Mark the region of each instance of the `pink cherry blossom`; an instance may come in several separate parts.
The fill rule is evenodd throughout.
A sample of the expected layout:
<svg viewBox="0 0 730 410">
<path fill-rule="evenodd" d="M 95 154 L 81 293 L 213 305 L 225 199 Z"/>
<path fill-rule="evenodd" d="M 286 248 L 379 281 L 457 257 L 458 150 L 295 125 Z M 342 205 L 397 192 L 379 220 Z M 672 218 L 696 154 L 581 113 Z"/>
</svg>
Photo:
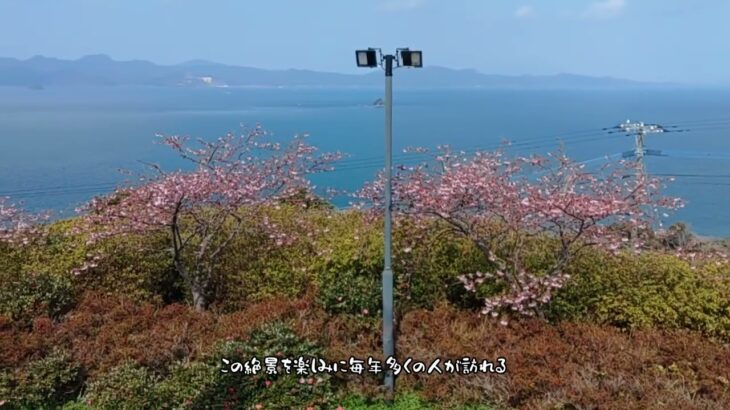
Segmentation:
<svg viewBox="0 0 730 410">
<path fill-rule="evenodd" d="M 228 134 L 212 142 L 198 140 L 198 148 L 191 148 L 187 136 L 159 136 L 162 143 L 193 164 L 194 170 L 163 171 L 158 165 L 151 165 L 153 174 L 140 176 L 138 185 L 118 188 L 113 194 L 94 198 L 82 210 L 84 214 L 83 230 L 89 233 L 92 242 L 114 235 L 140 234 L 152 231 L 166 232 L 169 236 L 172 262 L 177 272 L 190 287 L 194 306 L 200 310 L 205 309 L 211 300 L 216 263 L 223 253 L 237 236 L 249 233 L 266 234 L 275 246 L 282 246 L 292 242 L 294 238 L 263 216 L 255 226 L 242 213 L 263 205 L 274 204 L 278 201 L 304 192 L 307 199 L 311 199 L 311 186 L 306 177 L 311 174 L 331 170 L 334 162 L 342 156 L 338 153 L 316 154 L 316 149 L 298 136 L 283 148 L 278 144 L 264 141 L 266 134 L 259 126 L 241 135 Z M 82 266 L 75 273 L 81 272 L 89 266 Z"/>
<path fill-rule="evenodd" d="M 478 152 L 469 157 L 462 153 L 454 153 L 447 147 L 441 147 L 432 160 L 410 168 L 398 167 L 392 180 L 395 223 L 408 219 L 426 226 L 435 221 L 445 224 L 451 231 L 472 241 L 493 267 L 488 276 L 481 273 L 466 274 L 458 277 L 467 291 L 476 292 L 479 285 L 488 279 L 506 283 L 506 292 L 485 299 L 482 312 L 498 318 L 500 312 L 534 315 L 540 306 L 549 302 L 556 291 L 565 285 L 570 278 L 565 271 L 566 266 L 582 250 L 593 245 L 616 251 L 632 247 L 639 251 L 643 244 L 636 238 L 628 238 L 632 231 L 650 228 L 655 223 L 653 209 L 673 209 L 681 206 L 681 200 L 659 196 L 660 180 L 646 177 L 636 177 L 634 164 L 623 162 L 608 165 L 595 173 L 585 171 L 583 165 L 575 163 L 560 153 L 540 156 L 508 158 L 504 151 Z M 528 271 L 526 260 L 528 242 L 535 238 L 550 238 L 555 245 L 552 264 L 539 271 Z M 355 205 L 362 209 L 369 205 L 378 214 L 384 206 L 383 188 L 384 181 L 382 176 L 367 185 L 355 196 L 361 201 Z"/>
<path fill-rule="evenodd" d="M 43 236 L 45 232 L 42 223 L 49 219 L 50 215 L 47 213 L 35 214 L 26 212 L 17 204 L 11 203 L 7 197 L 0 197 L 0 242 L 4 242 L 20 246 L 27 245 L 36 239 Z"/>
</svg>

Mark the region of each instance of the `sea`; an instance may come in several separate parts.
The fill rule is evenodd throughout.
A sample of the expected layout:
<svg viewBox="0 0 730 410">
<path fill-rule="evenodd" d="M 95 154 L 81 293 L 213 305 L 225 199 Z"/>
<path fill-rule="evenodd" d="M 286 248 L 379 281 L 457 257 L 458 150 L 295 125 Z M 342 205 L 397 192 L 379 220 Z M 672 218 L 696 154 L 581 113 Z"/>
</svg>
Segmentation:
<svg viewBox="0 0 730 410">
<path fill-rule="evenodd" d="M 0 194 L 34 211 L 51 209 L 57 217 L 73 217 L 76 208 L 94 196 L 107 193 L 128 177 L 119 170 L 141 170 L 145 163 L 157 163 L 167 169 L 186 168 L 186 164 L 156 141 L 158 134 L 210 139 L 260 124 L 276 140 L 285 141 L 297 134 L 309 134 L 308 141 L 323 151 L 341 151 L 347 154 L 334 172 L 313 178 L 317 187 L 353 191 L 376 175 L 383 166 L 384 138 L 384 110 L 373 102 L 383 97 L 381 88 L 224 88 L 118 87 L 50 87 L 43 89 L 0 87 Z M 393 124 L 394 163 L 413 164 L 425 158 L 402 152 L 408 147 L 434 148 L 442 144 L 468 152 L 495 149 L 510 141 L 513 154 L 547 153 L 562 148 L 572 157 L 581 162 L 633 150 L 635 138 L 604 130 L 627 120 L 661 124 L 676 132 L 647 135 L 646 147 L 659 155 L 646 156 L 647 173 L 677 177 L 666 189 L 666 194 L 683 198 L 687 206 L 666 218 L 665 225 L 682 220 L 701 236 L 730 237 L 730 89 L 654 87 L 649 88 L 576 90 L 534 89 L 399 89 L 396 82 L 394 93 Z M 338 206 L 347 206 L 347 198 L 335 199 Z"/>
</svg>

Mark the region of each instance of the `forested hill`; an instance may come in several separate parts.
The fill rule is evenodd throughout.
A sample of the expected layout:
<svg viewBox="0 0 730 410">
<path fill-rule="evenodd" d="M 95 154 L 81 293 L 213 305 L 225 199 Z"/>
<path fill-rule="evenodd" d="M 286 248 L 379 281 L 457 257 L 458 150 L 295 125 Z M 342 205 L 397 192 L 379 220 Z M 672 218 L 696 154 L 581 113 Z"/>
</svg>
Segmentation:
<svg viewBox="0 0 730 410">
<path fill-rule="evenodd" d="M 290 87 L 364 87 L 377 86 L 382 83 L 382 70 L 364 70 L 362 74 L 345 74 L 294 69 L 273 70 L 221 64 L 203 60 L 194 60 L 174 65 L 160 65 L 144 60 L 117 61 L 104 54 L 86 56 L 76 60 L 67 60 L 38 56 L 23 60 L 11 58 L 0 58 L 0 86 L 21 86 L 39 88 L 50 86 L 102 86 L 125 85 L 176 86 Z M 657 87 L 665 84 L 639 82 L 607 77 L 593 77 L 571 74 L 562 74 L 543 76 L 515 76 L 483 74 L 475 70 L 461 70 L 432 66 L 427 66 L 421 69 L 404 69 L 397 72 L 399 87 L 458 87 L 481 88 L 602 88 Z"/>
</svg>

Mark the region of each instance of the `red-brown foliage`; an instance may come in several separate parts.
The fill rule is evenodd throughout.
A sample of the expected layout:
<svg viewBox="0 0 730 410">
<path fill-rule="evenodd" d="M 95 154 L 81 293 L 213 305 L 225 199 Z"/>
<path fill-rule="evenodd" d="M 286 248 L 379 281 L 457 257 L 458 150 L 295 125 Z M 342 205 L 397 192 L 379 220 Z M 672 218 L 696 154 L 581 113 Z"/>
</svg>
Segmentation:
<svg viewBox="0 0 730 410">
<path fill-rule="evenodd" d="M 690 332 L 640 331 L 629 334 L 614 328 L 589 324 L 567 323 L 554 326 L 537 320 L 516 322 L 507 327 L 449 308 L 440 308 L 432 312 L 418 311 L 406 316 L 401 326 L 400 355 L 428 361 L 438 356 L 456 358 L 466 356 L 493 360 L 500 356 L 507 358 L 508 374 L 481 375 L 404 376 L 399 383 L 404 386 L 422 387 L 428 397 L 442 401 L 456 398 L 476 401 L 493 400 L 518 408 L 535 409 L 563 408 L 608 409 L 648 408 L 721 409 L 730 408 L 730 347 Z"/>
<path fill-rule="evenodd" d="M 54 346 L 54 341 L 53 336 L 54 326 L 52 320 L 46 317 L 39 317 L 34 320 L 32 326 L 32 331 L 12 322 L 8 317 L 0 316 L 0 369 L 7 368 L 14 368 L 29 360 L 36 359 L 44 355 L 47 350 Z"/>
<path fill-rule="evenodd" d="M 211 350 L 217 341 L 231 339 L 245 340 L 252 329 L 264 323 L 289 315 L 298 308 L 296 303 L 266 301 L 251 306 L 246 310 L 226 315 L 217 316 L 207 312 L 199 313 L 184 305 L 174 304 L 158 308 L 150 304 L 138 304 L 123 298 L 91 293 L 85 295 L 77 307 L 65 317 L 62 322 L 55 324 L 47 318 L 36 318 L 32 331 L 17 328 L 7 321 L 0 321 L 0 367 L 15 367 L 28 359 L 41 356 L 52 346 L 64 346 L 69 348 L 75 360 L 79 362 L 92 377 L 99 372 L 104 372 L 128 359 L 149 367 L 157 372 L 164 372 L 167 366 L 175 360 L 200 358 Z"/>
<path fill-rule="evenodd" d="M 397 379 L 399 388 L 421 390 L 426 397 L 448 407 L 458 402 L 491 402 L 522 409 L 624 409 L 643 408 L 730 409 L 730 346 L 690 332 L 648 330 L 629 333 L 611 327 L 577 323 L 550 324 L 537 320 L 514 321 L 507 328 L 473 313 L 442 306 L 432 311 L 412 311 L 401 321 L 398 353 L 401 359 L 408 357 L 429 362 L 435 358 L 460 358 L 465 356 L 493 360 L 500 356 L 507 358 L 508 373 L 504 375 L 403 375 Z M 274 300 L 258 303 L 238 312 L 222 315 L 195 312 L 191 307 L 172 305 L 158 308 L 148 304 L 136 304 L 121 298 L 87 294 L 76 308 L 57 324 L 44 317 L 36 319 L 32 329 L 19 328 L 5 319 L 0 320 L 0 367 L 18 367 L 29 360 L 40 357 L 52 346 L 67 347 L 92 378 L 129 358 L 162 373 L 172 361 L 179 359 L 198 360 L 211 350 L 219 340 L 246 339 L 253 328 L 278 318 L 290 321 L 299 335 L 327 346 L 328 359 L 380 357 L 380 324 L 377 318 L 329 315 L 312 305 L 309 297 L 291 301 Z M 377 395 L 376 378 L 351 375 L 344 379 L 352 389 Z"/>
<path fill-rule="evenodd" d="M 401 361 L 409 357 L 429 363 L 436 357 L 457 359 L 464 357 L 493 360 L 501 356 L 507 359 L 508 374 L 502 375 L 401 375 L 397 382 L 400 388 L 421 390 L 426 397 L 448 407 L 458 402 L 490 402 L 522 409 L 553 409 L 557 408 L 600 409 L 665 408 L 700 409 L 730 409 L 730 347 L 692 332 L 647 330 L 628 333 L 612 327 L 581 323 L 567 323 L 552 325 L 536 319 L 516 321 L 506 327 L 472 313 L 442 306 L 432 311 L 421 310 L 409 313 L 401 320 L 398 353 Z M 343 316 L 327 318 L 325 314 L 313 312 L 297 321 L 300 334 L 328 345 L 328 359 L 339 360 L 352 356 L 360 358 L 381 356 L 380 322 Z M 377 394 L 377 380 L 351 375 L 345 378 L 355 390 L 368 395 Z"/>
<path fill-rule="evenodd" d="M 105 371 L 128 358 L 156 370 L 162 370 L 171 361 L 193 355 L 198 341 L 206 334 L 210 334 L 214 324 L 212 316 L 208 314 L 196 314 L 183 305 L 171 305 L 158 309 L 149 304 L 139 305 L 125 299 L 92 295 L 87 295 L 76 309 L 59 325 L 57 336 L 64 342 L 70 345 L 73 356 L 92 374 L 98 371 Z"/>
</svg>

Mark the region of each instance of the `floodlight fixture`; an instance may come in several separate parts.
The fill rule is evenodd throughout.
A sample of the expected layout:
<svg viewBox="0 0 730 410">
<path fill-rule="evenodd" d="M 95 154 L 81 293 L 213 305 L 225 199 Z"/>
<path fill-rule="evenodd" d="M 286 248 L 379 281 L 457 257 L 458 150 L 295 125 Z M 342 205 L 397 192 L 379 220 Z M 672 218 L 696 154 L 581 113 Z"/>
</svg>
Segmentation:
<svg viewBox="0 0 730 410">
<path fill-rule="evenodd" d="M 400 49 L 400 62 L 402 66 L 419 68 L 423 66 L 422 61 L 422 51 L 415 51 L 407 49 Z"/>
<path fill-rule="evenodd" d="M 356 61 L 358 67 L 368 67 L 370 68 L 378 66 L 378 50 L 376 49 L 371 48 L 364 50 L 356 50 Z"/>
</svg>

